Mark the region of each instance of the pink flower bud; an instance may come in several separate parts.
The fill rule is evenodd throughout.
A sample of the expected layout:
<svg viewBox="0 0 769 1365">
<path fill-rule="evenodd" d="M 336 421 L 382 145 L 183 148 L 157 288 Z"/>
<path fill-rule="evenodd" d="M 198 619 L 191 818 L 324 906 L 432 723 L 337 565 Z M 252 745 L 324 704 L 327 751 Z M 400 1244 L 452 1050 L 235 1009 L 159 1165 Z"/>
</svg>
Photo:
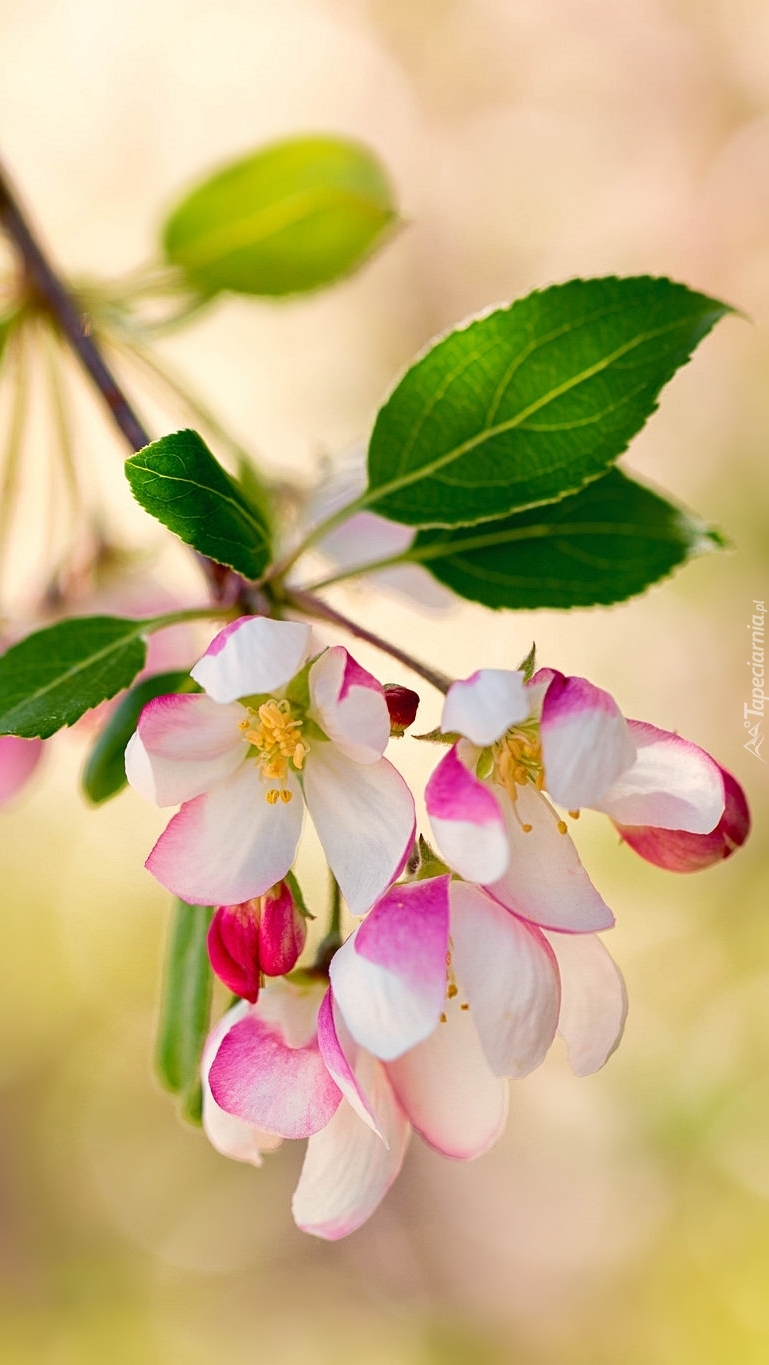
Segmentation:
<svg viewBox="0 0 769 1365">
<path fill-rule="evenodd" d="M 750 813 L 745 795 L 740 785 L 727 770 L 720 768 L 724 786 L 725 805 L 721 819 L 711 832 L 704 834 L 642 826 L 617 826 L 624 841 L 646 860 L 666 870 L 683 872 L 700 870 L 726 858 L 745 842 L 750 829 Z"/>
<path fill-rule="evenodd" d="M 213 970 L 230 990 L 240 997 L 254 1004 L 258 997 L 260 982 L 260 932 L 261 898 L 255 898 L 240 904 L 220 906 L 212 919 L 207 938 L 208 954 Z"/>
<path fill-rule="evenodd" d="M 292 970 L 303 949 L 306 937 L 306 923 L 296 906 L 287 882 L 280 882 L 263 896 L 259 932 L 259 958 L 262 971 L 269 976 L 281 976 Z"/>
<path fill-rule="evenodd" d="M 415 719 L 420 700 L 419 695 L 411 689 L 395 684 L 385 684 L 384 688 L 385 698 L 390 718 L 392 736 L 400 737 Z"/>
</svg>

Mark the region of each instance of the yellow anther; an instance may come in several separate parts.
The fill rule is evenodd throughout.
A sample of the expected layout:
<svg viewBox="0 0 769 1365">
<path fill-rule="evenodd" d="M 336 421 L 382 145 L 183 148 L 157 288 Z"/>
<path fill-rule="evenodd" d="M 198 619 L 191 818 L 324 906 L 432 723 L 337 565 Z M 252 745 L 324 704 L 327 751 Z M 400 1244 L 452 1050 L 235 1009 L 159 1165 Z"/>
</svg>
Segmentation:
<svg viewBox="0 0 769 1365">
<path fill-rule="evenodd" d="M 531 832 L 533 827 L 530 823 L 525 823 L 521 825 L 522 832 L 527 833 Z"/>
<path fill-rule="evenodd" d="M 282 788 L 279 793 L 280 799 L 283 804 L 288 804 L 293 798 L 292 792 L 288 789 Z"/>
<path fill-rule="evenodd" d="M 451 999 L 455 997 L 458 993 L 458 989 L 457 985 L 453 982 L 449 982 L 446 993 L 447 998 Z"/>
<path fill-rule="evenodd" d="M 469 1009 L 469 1003 L 464 1002 L 460 1004 L 460 1009 L 464 1011 L 468 1011 Z"/>
<path fill-rule="evenodd" d="M 265 797 L 267 803 L 273 806 L 276 805 L 280 797 L 280 790 L 276 788 L 272 788 L 266 792 Z"/>
<path fill-rule="evenodd" d="M 571 818 L 575 820 L 579 818 L 580 814 L 580 810 L 579 809 L 575 810 L 569 810 L 568 813 Z"/>
<path fill-rule="evenodd" d="M 442 1012 L 439 1017 L 441 1023 L 445 1023 L 447 1022 L 447 1018 L 446 1013 Z"/>
<path fill-rule="evenodd" d="M 270 698 L 255 710 L 249 708 L 247 717 L 238 724 L 255 753 L 256 762 L 266 780 L 280 784 L 277 789 L 271 788 L 264 794 L 268 803 L 274 806 L 279 800 L 287 805 L 293 797 L 286 785 L 291 766 L 301 772 L 310 748 L 302 736 L 302 718 L 295 717 L 288 699 Z"/>
<path fill-rule="evenodd" d="M 557 826 L 558 832 L 563 835 L 567 834 L 567 825 L 563 820 L 559 820 Z"/>
</svg>

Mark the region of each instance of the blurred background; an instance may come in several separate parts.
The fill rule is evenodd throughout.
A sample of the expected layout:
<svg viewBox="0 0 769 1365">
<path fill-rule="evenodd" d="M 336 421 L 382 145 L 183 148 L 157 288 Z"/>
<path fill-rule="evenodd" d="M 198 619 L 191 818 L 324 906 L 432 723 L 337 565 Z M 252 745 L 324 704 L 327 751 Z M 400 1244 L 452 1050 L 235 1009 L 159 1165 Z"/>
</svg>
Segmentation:
<svg viewBox="0 0 769 1365">
<path fill-rule="evenodd" d="M 0 958 L 0 1360 L 5 1365 L 296 1363 L 390 1365 L 763 1365 L 769 1357 L 769 936 L 764 878 L 767 765 L 744 749 L 743 702 L 749 697 L 746 638 L 754 600 L 769 597 L 767 440 L 769 428 L 769 8 L 760 0 L 224 0 L 33 0 L 0 7 L 2 153 L 56 258 L 73 274 L 120 274 L 152 255 L 159 219 L 184 188 L 218 163 L 278 136 L 315 130 L 351 134 L 377 151 L 390 171 L 408 225 L 364 270 L 335 288 L 293 303 L 222 302 L 161 350 L 270 469 L 308 481 L 321 462 L 365 438 L 377 406 L 402 367 L 431 336 L 473 311 L 576 274 L 662 272 L 729 301 L 748 316 L 724 320 L 663 394 L 660 411 L 633 444 L 624 465 L 722 526 L 734 550 L 701 559 L 639 600 L 608 611 L 498 615 L 468 606 L 447 621 L 366 589 L 335 591 L 334 601 L 449 673 L 517 664 L 535 638 L 541 661 L 588 676 L 615 693 L 625 713 L 683 733 L 711 750 L 747 786 L 758 828 L 740 856 L 692 878 L 663 873 L 635 859 L 598 815 L 579 822 L 580 849 L 619 923 L 606 940 L 629 981 L 630 1013 L 623 1047 L 596 1078 L 573 1080 L 557 1047 L 538 1074 L 513 1086 L 508 1133 L 491 1154 L 468 1166 L 446 1162 L 414 1141 L 401 1178 L 369 1225 L 333 1246 L 297 1233 L 288 1211 L 302 1144 L 269 1157 L 260 1171 L 220 1159 L 158 1090 L 149 1069 L 167 900 L 141 865 L 165 818 L 129 792 L 91 813 L 76 793 L 87 737 L 62 734 L 26 792 L 0 815 L 3 922 Z M 77 432 L 109 494 L 115 528 L 135 537 L 140 521 L 120 474 L 121 445 L 81 393 Z M 156 435 L 177 424 L 133 378 L 132 393 Z M 311 844 L 301 867 L 318 909 L 325 892 Z M 393 757 L 416 779 L 431 760 L 402 742 Z M 410 681 L 406 673 L 366 650 L 355 651 L 387 681 Z M 192 593 L 185 558 L 170 553 L 166 581 Z M 424 695 L 424 721 L 438 720 L 438 699 Z M 34 445 L 50 439 L 40 417 Z"/>
</svg>

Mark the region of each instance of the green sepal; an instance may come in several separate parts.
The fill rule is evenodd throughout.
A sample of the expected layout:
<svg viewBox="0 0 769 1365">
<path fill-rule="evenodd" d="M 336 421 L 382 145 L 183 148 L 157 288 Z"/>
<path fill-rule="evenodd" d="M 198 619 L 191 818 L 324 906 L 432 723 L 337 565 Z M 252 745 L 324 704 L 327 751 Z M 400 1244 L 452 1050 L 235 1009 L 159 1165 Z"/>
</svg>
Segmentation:
<svg viewBox="0 0 769 1365">
<path fill-rule="evenodd" d="M 300 914 L 304 918 L 308 920 L 313 920 L 316 918 L 309 910 L 307 906 L 298 880 L 293 871 L 289 870 L 285 875 L 283 879 L 289 887 L 294 903 Z"/>
<path fill-rule="evenodd" d="M 121 700 L 101 731 L 86 762 L 81 781 L 82 789 L 88 800 L 95 804 L 100 804 L 118 793 L 126 785 L 125 764 L 125 748 L 136 728 L 143 708 L 151 700 L 160 695 L 197 692 L 201 690 L 187 672 L 177 671 L 155 675 L 145 679 L 131 688 Z"/>
<path fill-rule="evenodd" d="M 517 671 L 523 672 L 524 682 L 529 682 L 536 671 L 537 666 L 536 661 L 536 646 L 534 641 L 529 651 L 523 660 L 519 663 Z"/>
</svg>

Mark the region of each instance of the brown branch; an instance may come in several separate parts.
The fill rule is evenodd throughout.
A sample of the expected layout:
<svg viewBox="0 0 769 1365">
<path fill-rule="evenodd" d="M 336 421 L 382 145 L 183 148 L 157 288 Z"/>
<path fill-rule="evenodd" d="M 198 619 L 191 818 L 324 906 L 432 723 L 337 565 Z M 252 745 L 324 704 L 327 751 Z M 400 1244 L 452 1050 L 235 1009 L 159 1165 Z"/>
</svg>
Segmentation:
<svg viewBox="0 0 769 1365">
<path fill-rule="evenodd" d="M 286 604 L 309 616 L 326 621 L 343 629 L 355 637 L 365 641 L 377 649 L 393 657 L 445 695 L 452 684 L 450 678 L 416 659 L 407 652 L 354 622 L 311 593 L 300 589 L 291 588 L 286 590 Z"/>
</svg>

